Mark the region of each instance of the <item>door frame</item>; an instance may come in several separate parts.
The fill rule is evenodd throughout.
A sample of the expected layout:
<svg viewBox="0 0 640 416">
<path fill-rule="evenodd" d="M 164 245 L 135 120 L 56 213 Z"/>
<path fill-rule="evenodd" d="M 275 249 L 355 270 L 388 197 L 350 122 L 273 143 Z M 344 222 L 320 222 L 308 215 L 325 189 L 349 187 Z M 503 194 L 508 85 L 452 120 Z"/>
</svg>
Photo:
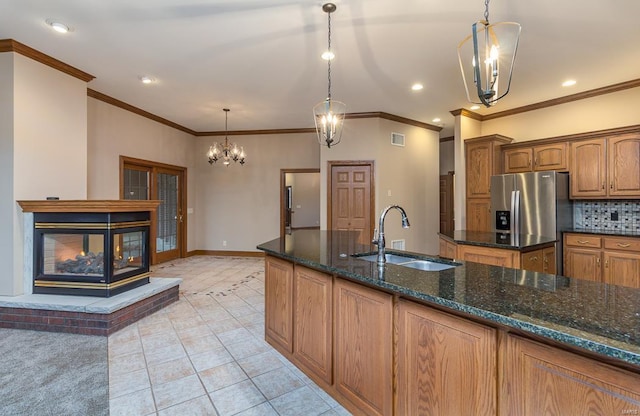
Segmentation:
<svg viewBox="0 0 640 416">
<path fill-rule="evenodd" d="M 370 210 L 369 214 L 370 218 L 370 235 L 373 236 L 374 232 L 376 219 L 375 210 L 375 190 L 376 186 L 375 179 L 375 161 L 371 160 L 356 160 L 352 161 L 327 161 L 327 229 L 332 230 L 332 199 L 333 193 L 332 184 L 333 168 L 343 166 L 369 166 L 370 170 Z"/>
<path fill-rule="evenodd" d="M 154 195 L 156 186 L 154 179 L 156 171 L 163 169 L 173 170 L 179 172 L 178 178 L 179 194 L 180 198 L 179 205 L 179 209 L 182 214 L 182 220 L 179 228 L 178 239 L 180 243 L 178 252 L 180 258 L 186 257 L 187 253 L 187 196 L 187 168 L 179 166 L 119 155 L 119 195 L 120 199 L 124 199 L 124 177 L 123 173 L 126 165 L 143 168 L 151 171 L 151 176 L 149 186 L 149 195 L 150 199 Z M 152 265 L 157 263 L 156 243 L 157 227 L 157 211 L 153 210 L 151 214 L 150 239 L 150 261 Z"/>
<path fill-rule="evenodd" d="M 286 209 L 284 201 L 286 193 L 286 174 L 291 173 L 320 173 L 320 168 L 306 168 L 288 169 L 284 168 L 280 170 L 280 237 L 283 238 L 286 233 L 285 219 L 286 213 Z"/>
</svg>

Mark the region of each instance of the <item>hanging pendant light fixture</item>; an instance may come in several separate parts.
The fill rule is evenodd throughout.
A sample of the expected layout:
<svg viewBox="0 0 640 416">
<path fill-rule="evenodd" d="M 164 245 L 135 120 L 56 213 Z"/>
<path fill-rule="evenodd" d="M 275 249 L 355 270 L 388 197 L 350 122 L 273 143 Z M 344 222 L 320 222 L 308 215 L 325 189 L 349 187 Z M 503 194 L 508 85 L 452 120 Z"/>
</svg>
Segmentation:
<svg viewBox="0 0 640 416">
<path fill-rule="evenodd" d="M 489 0 L 485 0 L 484 20 L 472 24 L 472 34 L 465 38 L 458 46 L 458 56 L 468 100 L 476 104 L 482 104 L 488 107 L 493 105 L 500 99 L 507 95 L 509 91 L 521 27 L 518 23 L 512 22 L 489 23 Z"/>
<path fill-rule="evenodd" d="M 328 50 L 322 55 L 326 57 L 328 64 L 328 94 L 326 99 L 319 103 L 313 108 L 316 130 L 319 144 L 329 147 L 340 144 L 346 110 L 346 106 L 343 102 L 332 100 L 331 95 L 331 61 L 333 57 L 331 50 L 331 13 L 335 11 L 337 7 L 332 3 L 327 3 L 322 6 L 323 11 L 327 13 L 328 17 Z"/>
<path fill-rule="evenodd" d="M 239 146 L 235 143 L 230 143 L 228 140 L 228 130 L 227 126 L 228 120 L 228 114 L 230 109 L 224 107 L 225 117 L 225 140 L 223 145 L 216 142 L 212 145 L 211 145 L 207 154 L 209 163 L 212 164 L 216 162 L 220 159 L 222 159 L 224 165 L 229 166 L 232 160 L 234 162 L 238 162 L 243 166 L 245 162 L 246 154 L 242 146 Z"/>
</svg>

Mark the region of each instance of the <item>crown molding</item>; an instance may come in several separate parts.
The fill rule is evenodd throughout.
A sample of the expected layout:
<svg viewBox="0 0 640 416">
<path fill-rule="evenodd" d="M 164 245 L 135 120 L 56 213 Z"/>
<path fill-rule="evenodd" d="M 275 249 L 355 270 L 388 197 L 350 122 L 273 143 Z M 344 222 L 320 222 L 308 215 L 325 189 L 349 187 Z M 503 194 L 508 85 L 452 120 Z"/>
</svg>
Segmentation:
<svg viewBox="0 0 640 416">
<path fill-rule="evenodd" d="M 13 52 L 17 53 L 65 73 L 86 82 L 93 80 L 94 76 L 65 63 L 12 39 L 0 39 L 0 53 L 5 52 Z"/>
<path fill-rule="evenodd" d="M 397 122 L 418 127 L 438 132 L 442 131 L 442 127 L 399 116 L 392 114 L 384 112 L 361 112 L 359 113 L 347 113 L 345 116 L 346 119 L 356 119 L 375 118 L 379 118 Z"/>
</svg>

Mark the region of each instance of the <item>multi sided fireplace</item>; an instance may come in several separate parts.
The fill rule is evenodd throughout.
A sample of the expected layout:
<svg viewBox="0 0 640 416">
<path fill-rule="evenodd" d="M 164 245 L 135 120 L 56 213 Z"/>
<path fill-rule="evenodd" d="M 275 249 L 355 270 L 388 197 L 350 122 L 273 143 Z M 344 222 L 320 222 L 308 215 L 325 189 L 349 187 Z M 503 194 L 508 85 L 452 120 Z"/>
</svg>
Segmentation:
<svg viewBox="0 0 640 416">
<path fill-rule="evenodd" d="M 33 294 L 57 294 L 110 297 L 149 282 L 150 248 L 150 209 L 138 210 L 128 202 L 111 201 L 110 205 L 87 210 L 87 201 L 47 201 L 47 206 L 62 205 L 61 211 L 56 210 L 41 212 L 33 211 Z M 78 206 L 68 211 L 74 202 L 79 202 Z"/>
</svg>

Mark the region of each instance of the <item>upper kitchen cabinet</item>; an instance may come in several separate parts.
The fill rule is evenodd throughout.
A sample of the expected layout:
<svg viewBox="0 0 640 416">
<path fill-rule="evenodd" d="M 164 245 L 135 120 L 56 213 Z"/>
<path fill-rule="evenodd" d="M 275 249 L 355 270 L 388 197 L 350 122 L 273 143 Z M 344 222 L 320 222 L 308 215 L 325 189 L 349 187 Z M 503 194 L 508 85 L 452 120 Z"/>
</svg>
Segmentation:
<svg viewBox="0 0 640 416">
<path fill-rule="evenodd" d="M 501 163 L 500 154 L 502 145 L 510 143 L 513 139 L 500 135 L 489 135 L 465 140 L 466 198 L 490 198 L 490 188 L 491 176 L 497 174 L 501 173 Z"/>
<path fill-rule="evenodd" d="M 513 173 L 537 171 L 545 171 L 549 170 L 564 171 L 568 170 L 567 151 L 567 143 L 558 143 L 542 144 L 534 146 L 522 144 L 505 146 L 503 149 L 504 173 Z"/>
<path fill-rule="evenodd" d="M 571 184 L 571 198 L 578 199 L 629 198 L 635 199 L 640 198 L 640 133 L 631 133 L 612 137 L 586 140 L 573 142 L 570 146 Z"/>
</svg>

